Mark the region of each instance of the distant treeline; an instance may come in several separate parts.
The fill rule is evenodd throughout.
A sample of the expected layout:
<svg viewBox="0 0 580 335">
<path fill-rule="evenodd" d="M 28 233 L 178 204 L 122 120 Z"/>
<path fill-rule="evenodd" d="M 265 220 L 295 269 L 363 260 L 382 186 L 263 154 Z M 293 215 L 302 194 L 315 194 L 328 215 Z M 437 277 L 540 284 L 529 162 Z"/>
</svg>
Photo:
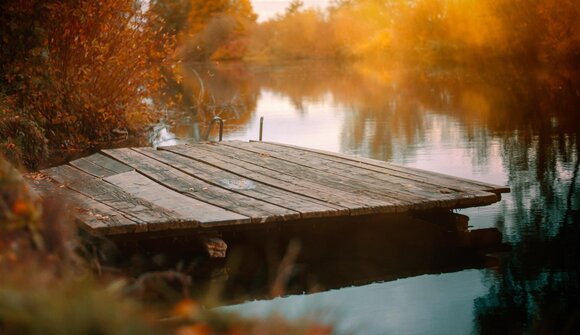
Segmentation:
<svg viewBox="0 0 580 335">
<path fill-rule="evenodd" d="M 531 63 L 577 62 L 580 57 L 580 6 L 576 0 L 474 0 L 469 1 L 447 0 L 337 0 L 325 11 L 305 8 L 300 0 L 291 2 L 285 13 L 263 23 L 256 23 L 249 0 L 227 1 L 172 0 L 158 2 L 157 8 L 166 17 L 168 26 L 180 36 L 184 57 L 191 60 L 244 58 L 266 60 L 281 59 L 329 58 L 342 59 L 379 58 L 384 60 L 419 64 L 448 62 L 457 63 L 479 62 L 483 60 L 508 58 Z"/>
</svg>

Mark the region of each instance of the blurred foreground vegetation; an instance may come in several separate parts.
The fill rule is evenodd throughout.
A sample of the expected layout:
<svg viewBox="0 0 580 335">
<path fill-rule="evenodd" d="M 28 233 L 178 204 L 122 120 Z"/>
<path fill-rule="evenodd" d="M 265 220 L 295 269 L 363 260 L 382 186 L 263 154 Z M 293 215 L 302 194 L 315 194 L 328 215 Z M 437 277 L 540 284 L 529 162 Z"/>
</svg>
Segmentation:
<svg viewBox="0 0 580 335">
<path fill-rule="evenodd" d="M 0 274 L 0 334 L 9 334 L 224 334 L 329 334 L 333 330 L 328 326 L 305 320 L 290 323 L 276 316 L 263 320 L 243 319 L 232 314 L 225 314 L 205 309 L 200 302 L 188 298 L 187 275 L 176 272 L 146 273 L 133 277 L 121 271 L 100 272 L 99 258 L 90 248 L 85 239 L 78 236 L 69 211 L 61 198 L 48 196 L 41 198 L 31 189 L 21 174 L 0 157 Z M 172 290 L 176 294 L 159 296 L 153 301 L 147 297 L 164 290 Z M 41 175 L 33 174 L 28 176 L 29 181 L 42 183 Z"/>
</svg>

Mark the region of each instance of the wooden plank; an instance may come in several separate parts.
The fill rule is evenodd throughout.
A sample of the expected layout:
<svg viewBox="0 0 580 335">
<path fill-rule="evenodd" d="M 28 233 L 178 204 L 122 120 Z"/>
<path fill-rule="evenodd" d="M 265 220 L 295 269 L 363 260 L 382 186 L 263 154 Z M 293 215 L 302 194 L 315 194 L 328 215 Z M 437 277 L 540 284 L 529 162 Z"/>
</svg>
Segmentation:
<svg viewBox="0 0 580 335">
<path fill-rule="evenodd" d="M 383 175 L 403 180 L 407 180 L 414 183 L 432 185 L 444 191 L 469 192 L 477 192 L 475 193 L 485 192 L 486 187 L 464 182 L 457 183 L 457 180 L 448 180 L 454 177 L 443 179 L 436 176 L 421 176 L 414 174 L 372 165 L 357 161 L 353 161 L 329 155 L 324 155 L 308 150 L 302 150 L 297 148 L 280 145 L 276 145 L 268 142 L 251 142 L 261 148 L 265 147 L 272 150 L 280 150 L 285 154 L 293 156 L 303 157 L 306 159 L 318 159 L 327 162 L 326 164 L 336 164 L 379 173 Z"/>
<path fill-rule="evenodd" d="M 75 207 L 75 214 L 78 222 L 85 226 L 85 230 L 94 235 L 113 235 L 139 232 L 147 230 L 143 223 L 134 218 L 129 218 L 113 208 L 102 203 L 98 202 L 75 191 L 70 191 L 67 198 Z"/>
<path fill-rule="evenodd" d="M 300 213 L 292 210 L 249 197 L 235 191 L 231 191 L 208 183 L 191 176 L 168 165 L 134 150 L 126 148 L 120 149 L 103 150 L 103 153 L 116 159 L 133 168 L 137 171 L 165 186 L 173 190 L 187 195 L 199 200 L 251 218 L 253 223 L 271 222 L 296 219 L 300 218 Z"/>
<path fill-rule="evenodd" d="M 264 173 L 269 173 L 262 170 L 269 170 L 270 174 L 278 175 L 285 174 L 306 181 L 333 189 L 349 193 L 353 199 L 357 197 L 364 196 L 378 201 L 385 200 L 396 205 L 399 212 L 415 209 L 427 209 L 441 207 L 438 200 L 412 193 L 381 186 L 379 182 L 369 182 L 351 177 L 347 177 L 314 169 L 287 161 L 280 160 L 268 154 L 262 154 L 244 150 L 237 150 L 222 144 L 216 145 L 196 145 L 194 149 L 210 151 L 218 154 L 222 157 L 229 159 L 229 164 L 240 164 L 237 162 L 244 162 L 250 164 L 250 169 L 259 169 Z"/>
<path fill-rule="evenodd" d="M 245 195 L 300 212 L 302 218 L 313 217 L 333 216 L 336 214 L 344 214 L 344 208 L 321 203 L 314 200 L 302 198 L 294 194 L 265 185 L 246 178 L 243 176 L 236 175 L 207 164 L 186 158 L 170 152 L 152 150 L 154 149 L 143 148 L 138 150 L 143 153 L 170 165 L 182 171 L 207 182 L 230 190 L 239 192 Z"/>
<path fill-rule="evenodd" d="M 231 225 L 252 222 L 248 217 L 217 207 L 176 192 L 135 171 L 131 171 L 118 174 L 103 179 L 135 197 L 149 202 L 160 208 L 169 210 L 173 213 L 173 217 L 179 223 L 173 226 L 164 227 L 164 229 L 181 228 L 194 228 L 199 225 L 204 226 Z"/>
<path fill-rule="evenodd" d="M 46 198 L 53 198 L 59 201 L 63 200 L 74 208 L 76 221 L 82 228 L 91 234 L 97 236 L 121 234 L 143 230 L 140 226 L 144 223 L 135 218 L 130 218 L 117 211 L 111 207 L 103 204 L 73 190 L 60 188 L 57 184 L 46 179 L 29 181 L 33 188 L 39 192 L 41 197 Z"/>
<path fill-rule="evenodd" d="M 233 159 L 227 155 L 215 152 L 213 147 L 208 150 L 202 149 L 199 145 L 193 146 L 182 146 L 164 147 L 162 149 L 176 153 L 203 162 L 230 172 L 239 176 L 243 176 L 260 183 L 266 184 L 279 189 L 284 190 L 307 197 L 311 202 L 315 200 L 322 201 L 329 204 L 335 204 L 350 208 L 350 215 L 357 215 L 379 213 L 395 212 L 401 201 L 387 201 L 384 199 L 374 199 L 363 194 L 359 193 L 346 192 L 339 189 L 329 187 L 316 183 L 311 182 L 303 178 L 289 175 L 266 168 L 255 165 L 253 162 L 249 163 L 243 160 Z"/>
<path fill-rule="evenodd" d="M 395 164 L 363 157 L 347 155 L 321 150 L 309 148 L 305 148 L 297 146 L 272 142 L 262 142 L 274 145 L 294 149 L 300 151 L 306 151 L 313 154 L 325 156 L 327 158 L 336 161 L 344 162 L 348 164 L 357 164 L 357 166 L 363 166 L 367 168 L 371 166 L 385 169 L 391 171 L 390 173 L 401 173 L 424 181 L 433 180 L 439 183 L 447 184 L 451 187 L 465 188 L 474 187 L 479 190 L 497 193 L 510 193 L 510 188 L 506 186 L 492 184 L 484 182 L 457 177 L 439 173 Z"/>
<path fill-rule="evenodd" d="M 358 172 L 351 168 L 342 169 L 334 164 L 327 164 L 311 157 L 307 160 L 296 156 L 292 157 L 272 151 L 266 151 L 255 147 L 255 143 L 240 142 L 222 142 L 224 146 L 231 147 L 238 150 L 232 153 L 239 155 L 245 155 L 243 151 L 258 155 L 263 158 L 263 162 L 268 162 L 276 167 L 291 164 L 293 171 L 298 166 L 304 168 L 301 173 L 306 170 L 311 176 L 316 175 L 320 177 L 325 177 L 326 181 L 335 179 L 347 184 L 354 185 L 360 185 L 362 188 L 378 194 L 386 195 L 393 198 L 407 200 L 411 202 L 421 202 L 430 207 L 448 207 L 456 205 L 457 199 L 448 195 L 441 195 L 436 189 L 425 190 L 420 186 L 408 183 L 399 184 L 394 182 L 389 176 L 374 173 L 370 175 Z M 433 205 L 429 201 L 435 203 L 439 202 L 439 205 Z"/>
<path fill-rule="evenodd" d="M 315 155 L 310 154 L 306 151 L 290 150 L 284 147 L 275 146 L 265 143 L 255 142 L 227 141 L 222 144 L 233 148 L 246 150 L 261 155 L 265 155 L 313 169 L 345 177 L 352 177 L 370 184 L 378 190 L 391 189 L 405 195 L 417 195 L 424 198 L 439 201 L 442 208 L 452 208 L 490 204 L 498 201 L 497 196 L 493 193 L 481 191 L 481 187 L 477 190 L 458 190 L 435 184 L 402 177 L 380 171 L 376 171 L 342 163 L 322 159 Z"/>
<path fill-rule="evenodd" d="M 115 174 L 120 173 L 128 172 L 134 170 L 128 166 L 117 161 L 111 159 L 99 153 L 96 153 L 90 156 L 84 158 L 97 166 L 99 166 L 107 170 L 113 171 Z"/>
<path fill-rule="evenodd" d="M 225 188 L 256 199 L 290 209 L 299 212 L 302 218 L 317 217 L 324 217 L 342 215 L 348 215 L 348 209 L 340 206 L 322 202 L 295 194 L 291 192 L 273 187 L 267 184 L 256 181 L 246 174 L 236 174 L 219 168 L 213 165 L 202 162 L 167 151 L 159 151 L 149 148 L 138 148 L 137 151 L 171 166 L 189 175 L 193 176 L 213 185 Z"/>
<path fill-rule="evenodd" d="M 176 149 L 181 154 L 186 157 L 200 160 L 200 162 L 212 167 L 215 171 L 219 168 L 224 169 L 224 173 L 242 178 L 247 178 L 258 185 L 265 185 L 269 187 L 277 194 L 281 192 L 285 194 L 283 200 L 293 196 L 308 204 L 317 203 L 321 203 L 327 206 L 333 206 L 339 210 L 338 215 L 357 215 L 374 213 L 382 211 L 394 211 L 394 206 L 390 203 L 380 202 L 377 206 L 377 202 L 371 199 L 354 199 L 351 194 L 347 194 L 338 190 L 321 187 L 319 185 L 307 182 L 300 179 L 280 174 L 268 175 L 263 172 L 272 172 L 266 169 L 257 172 L 245 168 L 246 162 L 235 162 L 234 164 L 220 155 L 216 155 L 212 152 L 206 152 L 202 151 L 196 152 L 196 148 L 186 147 L 174 148 L 161 148 L 171 150 Z M 383 206 L 388 208 L 378 208 L 378 206 Z M 372 205 L 376 207 L 369 207 Z M 364 203 L 365 200 L 369 201 Z"/>
<path fill-rule="evenodd" d="M 109 176 L 118 173 L 111 170 L 104 168 L 101 166 L 97 165 L 86 158 L 81 158 L 76 160 L 69 162 L 69 164 L 83 171 L 96 177 L 101 178 Z"/>
<path fill-rule="evenodd" d="M 143 199 L 136 198 L 119 188 L 83 172 L 73 167 L 66 165 L 62 165 L 41 171 L 46 174 L 56 181 L 96 201 L 113 208 L 131 218 L 135 218 L 139 221 L 146 223 L 135 228 L 141 228 L 145 231 L 153 229 L 168 229 L 179 224 L 176 213 L 153 204 Z M 127 232 L 134 232 L 142 230 L 131 231 L 127 230 Z"/>
<path fill-rule="evenodd" d="M 264 150 L 288 157 L 297 158 L 300 162 L 308 161 L 317 162 L 317 164 L 325 166 L 336 166 L 338 170 L 353 169 L 359 174 L 375 176 L 379 178 L 386 178 L 385 181 L 397 183 L 403 185 L 409 182 L 412 188 L 418 187 L 422 188 L 428 185 L 447 192 L 474 192 L 482 192 L 482 187 L 469 184 L 462 185 L 465 187 L 455 189 L 450 187 L 449 182 L 434 182 L 433 178 L 426 178 L 404 172 L 378 167 L 360 162 L 347 160 L 327 155 L 319 154 L 309 150 L 302 150 L 298 148 L 278 145 L 268 142 L 252 142 L 232 141 L 232 144 L 241 146 L 243 147 L 249 145 L 254 148 Z M 431 188 L 430 191 L 436 191 Z"/>
</svg>

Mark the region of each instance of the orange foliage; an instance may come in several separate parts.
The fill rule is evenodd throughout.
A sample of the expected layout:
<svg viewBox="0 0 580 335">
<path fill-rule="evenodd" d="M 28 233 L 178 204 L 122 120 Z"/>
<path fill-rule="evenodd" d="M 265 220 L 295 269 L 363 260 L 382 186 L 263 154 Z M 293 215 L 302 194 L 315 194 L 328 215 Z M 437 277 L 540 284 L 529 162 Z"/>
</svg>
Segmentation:
<svg viewBox="0 0 580 335">
<path fill-rule="evenodd" d="M 196 301 L 185 298 L 175 305 L 170 313 L 171 319 L 175 325 L 174 334 L 179 335 L 208 335 L 212 334 L 219 335 L 283 334 L 296 335 L 325 335 L 333 333 L 333 327 L 329 325 L 321 323 L 311 319 L 304 319 L 297 322 L 290 322 L 279 316 L 275 315 L 270 316 L 264 319 L 255 319 L 243 318 L 233 313 L 221 314 L 221 312 L 202 309 Z"/>
<path fill-rule="evenodd" d="M 176 304 L 175 305 L 171 311 L 171 315 L 177 317 L 186 317 L 195 315 L 199 313 L 200 309 L 200 307 L 198 303 L 193 300 L 189 299 L 183 299 Z"/>
<path fill-rule="evenodd" d="M 199 0 L 168 0 L 155 2 L 151 10 L 163 18 L 163 25 L 165 30 L 176 36 L 179 47 L 179 56 L 187 60 L 228 59 L 239 59 L 246 53 L 246 38 L 248 29 L 255 21 L 257 16 L 253 11 L 250 0 L 215 0 L 211 1 Z"/>
<path fill-rule="evenodd" d="M 212 329 L 208 326 L 203 324 L 192 324 L 194 325 L 183 326 L 179 327 L 174 334 L 179 335 L 209 335 L 213 333 Z"/>
<path fill-rule="evenodd" d="M 288 9 L 286 15 L 277 18 L 266 22 L 254 28 L 249 51 L 246 58 L 262 59 L 270 57 L 284 59 L 327 58 L 333 58 L 339 51 L 339 47 L 335 42 L 334 38 L 335 36 L 332 27 L 324 17 L 323 13 L 312 9 L 301 10 L 297 7 Z"/>
<path fill-rule="evenodd" d="M 350 0 L 336 2 L 325 14 L 309 9 L 293 8 L 283 15 L 259 25 L 253 34 L 249 58 L 371 58 L 393 63 L 421 64 L 464 63 L 480 64 L 482 60 L 512 58 L 533 63 L 539 61 L 555 63 L 563 61 L 575 63 L 580 57 L 580 6 L 576 0 L 473 0 L 467 1 L 445 0 L 419 0 L 415 1 L 397 0 Z"/>
<path fill-rule="evenodd" d="M 13 204 L 12 208 L 12 212 L 16 215 L 21 216 L 27 215 L 30 211 L 31 209 L 28 203 L 22 200 L 18 200 Z"/>
<path fill-rule="evenodd" d="M 127 0 L 81 1 L 43 1 L 24 0 L 3 2 L 0 6 L 0 22 L 7 23 L 0 30 L 3 51 L 0 55 L 5 61 L 0 66 L 0 87 L 13 101 L 12 105 L 23 110 L 26 118 L 35 121 L 42 127 L 53 144 L 68 142 L 76 143 L 110 139 L 112 130 L 118 128 L 138 129 L 153 118 L 148 101 L 163 89 L 163 77 L 162 66 L 170 63 L 171 40 L 158 29 L 156 23 L 157 18 L 151 13 L 135 8 L 135 2 Z"/>
</svg>

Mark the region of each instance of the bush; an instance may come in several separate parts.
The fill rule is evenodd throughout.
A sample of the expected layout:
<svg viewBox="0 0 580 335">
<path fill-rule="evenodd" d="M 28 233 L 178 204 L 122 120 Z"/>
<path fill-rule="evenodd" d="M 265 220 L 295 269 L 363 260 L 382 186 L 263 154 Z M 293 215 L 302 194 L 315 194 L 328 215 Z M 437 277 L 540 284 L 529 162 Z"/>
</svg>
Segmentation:
<svg viewBox="0 0 580 335">
<path fill-rule="evenodd" d="M 22 110 L 26 119 L 37 124 L 43 131 L 52 147 L 68 145 L 85 145 L 90 142 L 111 140 L 114 129 L 137 130 L 151 122 L 155 117 L 151 103 L 152 99 L 163 90 L 163 66 L 169 65 L 172 44 L 170 38 L 161 33 L 154 14 L 143 11 L 130 0 L 78 1 L 25 1 L 3 1 L 0 6 L 0 90 L 4 91 L 12 108 Z"/>
<path fill-rule="evenodd" d="M 47 140 L 38 124 L 30 120 L 23 116 L 17 115 L 0 118 L 0 132 L 1 136 L 0 143 L 0 154 L 2 154 L 10 161 L 18 166 L 24 166 L 30 169 L 36 169 L 41 161 L 47 158 L 48 151 L 47 144 Z"/>
<path fill-rule="evenodd" d="M 3 279 L 3 284 L 0 288 L 0 333 L 7 334 L 145 334 L 161 334 L 168 333 L 154 327 L 152 320 L 148 319 L 146 314 L 142 313 L 138 305 L 127 299 L 122 299 L 114 292 L 101 288 L 89 280 L 75 280 L 70 278 L 56 280 L 43 278 L 44 274 L 36 268 L 35 275 L 41 278 L 25 278 L 22 273 L 8 276 L 9 280 Z"/>
</svg>

